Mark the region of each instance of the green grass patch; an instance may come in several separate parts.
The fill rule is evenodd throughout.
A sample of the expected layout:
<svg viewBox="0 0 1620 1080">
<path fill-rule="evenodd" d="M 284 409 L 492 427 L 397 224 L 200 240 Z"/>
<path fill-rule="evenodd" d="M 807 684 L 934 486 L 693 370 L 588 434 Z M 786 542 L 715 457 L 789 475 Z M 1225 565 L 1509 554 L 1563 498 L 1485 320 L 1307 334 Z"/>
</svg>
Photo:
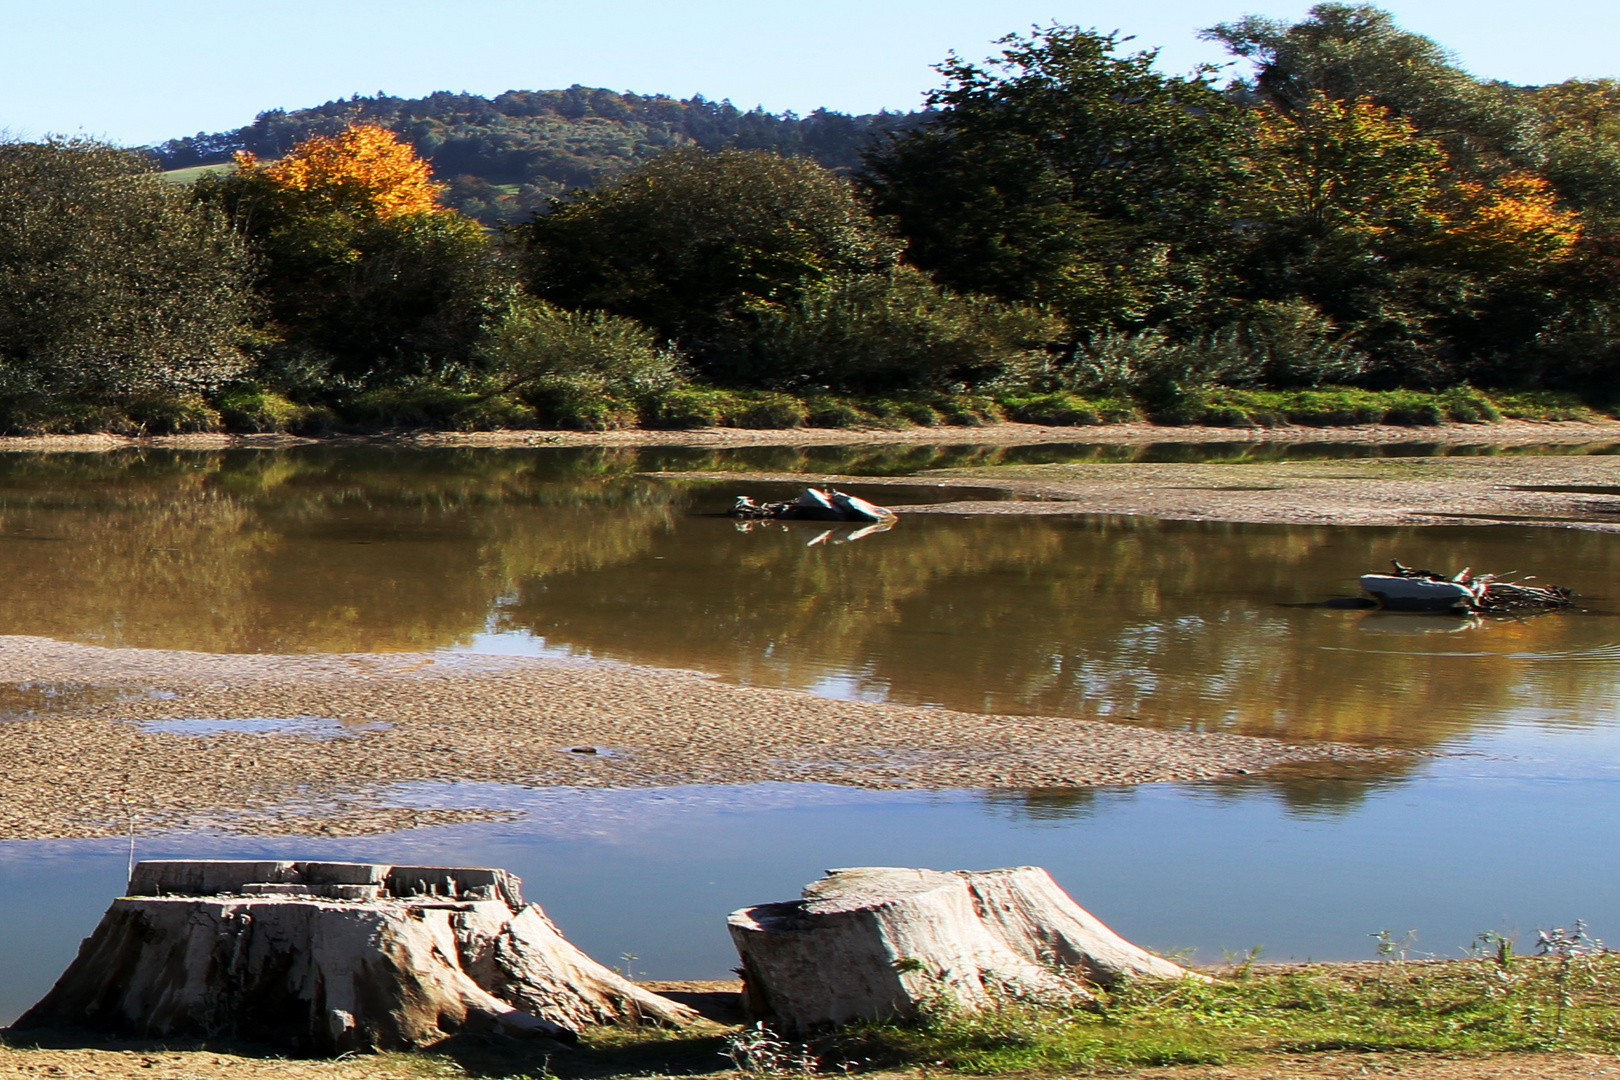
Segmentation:
<svg viewBox="0 0 1620 1080">
<path fill-rule="evenodd" d="M 1493 392 L 1491 397 L 1502 416 L 1512 419 L 1544 421 L 1601 421 L 1609 418 L 1605 413 L 1589 405 L 1576 394 L 1552 391 L 1531 391 L 1527 392 Z"/>
<path fill-rule="evenodd" d="M 1092 426 L 1108 424 L 1136 422 L 1143 419 L 1142 412 L 1133 402 L 1116 398 L 1087 398 L 1077 394 L 1060 392 L 1039 395 L 1002 397 L 998 400 L 1009 420 L 1053 426 Z"/>
<path fill-rule="evenodd" d="M 219 396 L 215 404 L 227 430 L 242 433 L 291 433 L 313 435 L 329 432 L 337 424 L 337 415 L 329 408 L 296 403 L 277 393 L 255 386 L 234 387 Z"/>
<path fill-rule="evenodd" d="M 1410 427 L 1430 427 L 1448 423 L 1485 423 L 1499 420 L 1504 416 L 1487 393 L 1465 386 L 1440 391 L 1400 390 L 1377 391 L 1350 387 L 1332 387 L 1288 391 L 1215 388 L 1159 409 L 1153 416 L 1155 422 L 1172 426 L 1197 425 L 1252 428 L 1291 425 L 1327 427 L 1379 424 Z"/>
<path fill-rule="evenodd" d="M 197 166 L 180 169 L 165 171 L 159 174 L 163 179 L 177 184 L 188 185 L 206 175 L 223 174 L 228 174 L 235 171 L 236 166 L 232 163 L 221 163 L 211 165 Z"/>
<path fill-rule="evenodd" d="M 524 403 L 508 397 L 438 386 L 423 386 L 367 392 L 342 403 L 337 411 L 345 423 L 367 429 L 405 428 L 471 431 L 532 428 L 538 425 L 534 410 Z"/>
<path fill-rule="evenodd" d="M 861 1061 L 870 1067 L 893 1068 L 932 1063 L 953 1071 L 979 1074 L 1102 1071 L 1180 1064 L 1219 1064 L 1273 1055 L 1389 1051 L 1455 1054 L 1555 1050 L 1613 1053 L 1619 1048 L 1620 956 L 1601 956 L 1486 959 L 1432 963 L 1398 963 L 1243 970 L 1214 984 L 1141 982 L 1102 995 L 1097 1011 L 1046 1009 L 1014 1004 L 990 1013 L 957 1015 L 945 1010 L 912 1023 L 868 1025 L 832 1039 L 819 1050 L 822 1062 Z"/>
</svg>

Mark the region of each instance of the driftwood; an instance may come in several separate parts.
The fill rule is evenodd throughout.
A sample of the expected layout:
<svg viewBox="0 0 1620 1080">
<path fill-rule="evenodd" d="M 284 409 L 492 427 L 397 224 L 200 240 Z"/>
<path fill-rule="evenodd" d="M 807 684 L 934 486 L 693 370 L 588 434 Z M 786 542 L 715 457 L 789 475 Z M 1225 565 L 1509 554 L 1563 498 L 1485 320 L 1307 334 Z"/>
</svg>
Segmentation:
<svg viewBox="0 0 1620 1080">
<path fill-rule="evenodd" d="M 947 872 L 901 868 L 838 869 L 805 889 L 803 900 L 745 908 L 730 915 L 729 929 L 742 961 L 745 1006 L 751 1016 L 789 1033 L 805 1033 L 859 1019 L 905 1018 L 933 1005 L 978 1012 L 1010 999 L 1072 1004 L 1094 1000 L 1088 985 L 1111 986 L 1124 977 L 1201 978 L 1120 938 L 1077 904 L 1039 867 L 1024 867 L 980 872 Z"/>
<path fill-rule="evenodd" d="M 135 1037 L 235 1038 L 284 1045 L 304 1053 L 421 1048 L 461 1035 L 494 1035 L 536 1040 L 559 1049 L 574 1042 L 583 1025 L 620 1022 L 680 1025 L 699 1019 L 692 1010 L 640 988 L 569 945 L 537 905 L 524 905 L 516 878 L 502 870 L 333 863 L 180 861 L 141 863 L 132 878 L 129 896 L 117 899 L 54 988 L 13 1026 L 20 1028 L 76 1027 Z"/>
</svg>

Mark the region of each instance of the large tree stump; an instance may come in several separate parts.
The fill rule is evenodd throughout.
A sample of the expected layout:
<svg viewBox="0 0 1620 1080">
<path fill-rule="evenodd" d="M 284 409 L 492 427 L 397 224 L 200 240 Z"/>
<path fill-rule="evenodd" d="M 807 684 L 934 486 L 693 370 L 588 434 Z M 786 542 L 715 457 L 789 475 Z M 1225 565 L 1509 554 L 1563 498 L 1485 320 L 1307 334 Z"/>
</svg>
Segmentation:
<svg viewBox="0 0 1620 1080">
<path fill-rule="evenodd" d="M 1042 868 L 1023 867 L 982 872 L 887 868 L 840 869 L 806 888 L 802 900 L 745 908 L 730 915 L 729 928 L 743 964 L 744 1003 L 750 1015 L 789 1033 L 803 1033 L 860 1019 L 907 1018 L 930 1006 L 978 1012 L 1011 999 L 1069 1005 L 1094 999 L 1088 985 L 1112 985 L 1123 977 L 1204 978 L 1125 942 L 1068 897 Z"/>
<path fill-rule="evenodd" d="M 492 1034 L 571 1045 L 583 1025 L 620 1022 L 680 1025 L 699 1019 L 690 1009 L 638 987 L 569 944 L 537 905 L 524 905 L 516 878 L 502 870 L 333 863 L 198 861 L 140 863 L 131 881 L 131 895 L 117 899 L 54 988 L 16 1023 L 15 1028 L 78 1027 L 137 1037 L 222 1037 L 274 1043 L 307 1053 L 422 1048 L 461 1034 Z"/>
</svg>

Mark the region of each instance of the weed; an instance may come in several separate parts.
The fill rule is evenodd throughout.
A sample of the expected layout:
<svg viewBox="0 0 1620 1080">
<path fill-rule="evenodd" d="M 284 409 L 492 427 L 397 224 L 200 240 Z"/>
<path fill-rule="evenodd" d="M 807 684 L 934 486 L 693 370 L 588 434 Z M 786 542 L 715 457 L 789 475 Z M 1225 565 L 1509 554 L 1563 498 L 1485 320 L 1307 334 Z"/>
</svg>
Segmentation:
<svg viewBox="0 0 1620 1080">
<path fill-rule="evenodd" d="M 771 1076 L 789 1074 L 811 1075 L 817 1071 L 818 1059 L 808 1045 L 784 1040 L 763 1023 L 758 1023 L 729 1034 L 723 1042 L 722 1054 L 730 1060 L 738 1071 L 757 1076 Z"/>
</svg>

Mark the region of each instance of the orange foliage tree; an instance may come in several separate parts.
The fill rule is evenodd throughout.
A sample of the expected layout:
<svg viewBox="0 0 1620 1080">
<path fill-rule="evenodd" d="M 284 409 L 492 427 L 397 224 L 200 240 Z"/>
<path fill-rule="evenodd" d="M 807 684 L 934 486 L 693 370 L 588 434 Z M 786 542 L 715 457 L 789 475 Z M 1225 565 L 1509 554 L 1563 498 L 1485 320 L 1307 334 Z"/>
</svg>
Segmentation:
<svg viewBox="0 0 1620 1080">
<path fill-rule="evenodd" d="M 431 180 L 431 167 L 391 130 L 372 124 L 354 124 L 336 135 L 307 138 L 281 159 L 265 166 L 249 153 L 238 153 L 236 163 L 243 176 L 258 176 L 273 187 L 306 203 L 305 210 L 336 210 L 364 218 L 382 219 L 444 210 L 436 201 L 446 187 Z"/>
<path fill-rule="evenodd" d="M 1456 247 L 1469 262 L 1520 268 L 1557 261 L 1567 256 L 1582 233 L 1578 214 L 1560 207 L 1551 185 L 1541 177 L 1522 172 L 1505 175 L 1489 186 L 1467 183 L 1459 185 L 1463 206 L 1454 214 L 1447 230 L 1448 247 Z"/>
</svg>

